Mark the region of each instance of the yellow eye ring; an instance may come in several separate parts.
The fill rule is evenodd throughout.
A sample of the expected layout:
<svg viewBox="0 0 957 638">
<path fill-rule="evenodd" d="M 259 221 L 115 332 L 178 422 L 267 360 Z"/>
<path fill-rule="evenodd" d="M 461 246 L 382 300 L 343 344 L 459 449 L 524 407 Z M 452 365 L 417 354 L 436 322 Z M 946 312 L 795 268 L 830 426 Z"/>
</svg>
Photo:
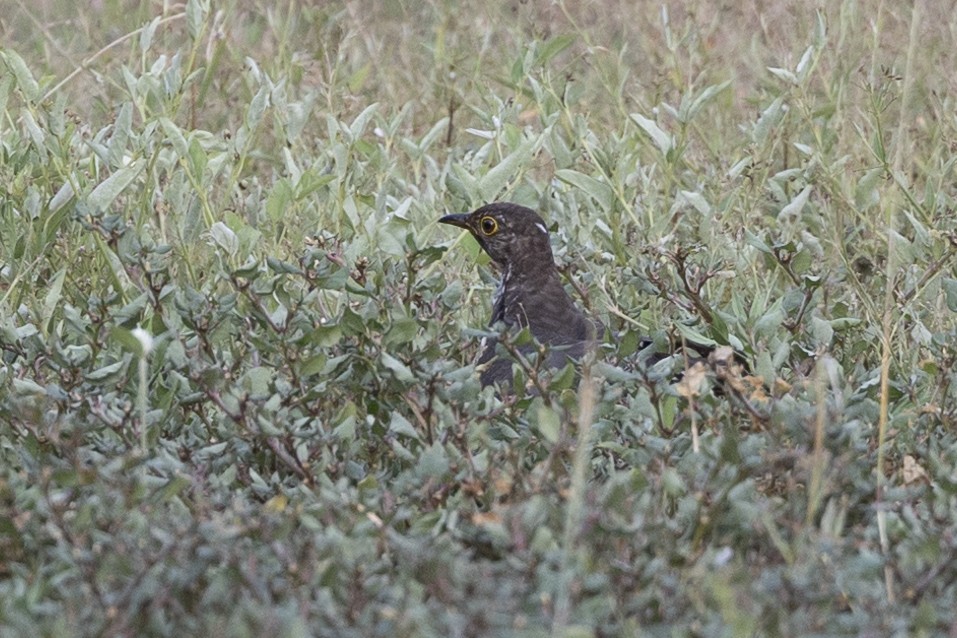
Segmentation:
<svg viewBox="0 0 957 638">
<path fill-rule="evenodd" d="M 480 220 L 480 230 L 487 236 L 494 236 L 498 231 L 498 224 L 494 217 L 486 216 Z"/>
</svg>

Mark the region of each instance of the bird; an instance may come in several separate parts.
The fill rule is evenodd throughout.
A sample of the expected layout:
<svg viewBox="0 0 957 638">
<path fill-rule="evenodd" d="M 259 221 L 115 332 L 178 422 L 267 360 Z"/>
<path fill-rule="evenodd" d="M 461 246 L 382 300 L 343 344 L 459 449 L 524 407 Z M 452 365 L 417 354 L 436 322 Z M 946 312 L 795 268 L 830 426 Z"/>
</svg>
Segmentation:
<svg viewBox="0 0 957 638">
<path fill-rule="evenodd" d="M 501 272 L 501 279 L 493 299 L 490 328 L 502 323 L 510 332 L 527 328 L 538 343 L 548 347 L 546 365 L 550 368 L 561 368 L 570 361 L 576 361 L 595 348 L 604 330 L 600 321 L 585 314 L 564 288 L 553 256 L 548 229 L 542 217 L 532 209 L 514 203 L 498 202 L 483 206 L 472 212 L 444 215 L 438 222 L 465 229 L 473 236 Z M 498 353 L 497 339 L 488 339 L 478 361 L 478 366 L 485 366 L 479 377 L 483 387 L 512 381 L 513 359 L 505 353 Z M 534 351 L 532 345 L 518 349 L 524 354 Z"/>
</svg>

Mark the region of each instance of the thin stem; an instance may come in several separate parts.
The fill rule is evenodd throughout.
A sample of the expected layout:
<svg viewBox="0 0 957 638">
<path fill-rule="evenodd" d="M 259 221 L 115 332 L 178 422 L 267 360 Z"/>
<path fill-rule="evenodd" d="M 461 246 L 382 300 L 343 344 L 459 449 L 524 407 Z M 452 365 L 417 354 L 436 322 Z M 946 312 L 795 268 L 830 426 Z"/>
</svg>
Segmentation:
<svg viewBox="0 0 957 638">
<path fill-rule="evenodd" d="M 150 25 L 147 25 L 123 35 L 99 50 L 84 60 L 78 67 L 45 93 L 41 99 L 41 102 L 47 100 L 64 86 L 81 73 L 89 68 L 94 61 L 103 54 L 122 43 L 142 33 Z M 158 26 L 179 19 L 185 18 L 186 13 L 184 12 L 160 19 Z"/>
</svg>

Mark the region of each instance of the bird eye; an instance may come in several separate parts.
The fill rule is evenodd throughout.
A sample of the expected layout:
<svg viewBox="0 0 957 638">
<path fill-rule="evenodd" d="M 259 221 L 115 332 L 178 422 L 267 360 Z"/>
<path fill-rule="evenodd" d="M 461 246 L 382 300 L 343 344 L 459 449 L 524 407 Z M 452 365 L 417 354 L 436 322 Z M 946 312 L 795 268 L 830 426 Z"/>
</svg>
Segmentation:
<svg viewBox="0 0 957 638">
<path fill-rule="evenodd" d="M 491 236 L 495 234 L 498 230 L 498 223 L 493 217 L 487 216 L 481 219 L 480 224 L 481 229 L 483 233 L 487 236 Z"/>
</svg>

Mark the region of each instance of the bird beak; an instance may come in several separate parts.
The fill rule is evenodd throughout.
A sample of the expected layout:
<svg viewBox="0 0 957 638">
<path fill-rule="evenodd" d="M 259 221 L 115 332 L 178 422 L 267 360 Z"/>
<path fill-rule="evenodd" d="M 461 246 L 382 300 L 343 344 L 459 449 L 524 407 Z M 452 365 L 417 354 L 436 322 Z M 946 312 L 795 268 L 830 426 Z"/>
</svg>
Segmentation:
<svg viewBox="0 0 957 638">
<path fill-rule="evenodd" d="M 453 214 L 447 215 L 439 219 L 437 222 L 456 226 L 467 229 L 469 228 L 468 220 L 470 215 L 469 213 L 461 213 L 459 214 Z"/>
</svg>

